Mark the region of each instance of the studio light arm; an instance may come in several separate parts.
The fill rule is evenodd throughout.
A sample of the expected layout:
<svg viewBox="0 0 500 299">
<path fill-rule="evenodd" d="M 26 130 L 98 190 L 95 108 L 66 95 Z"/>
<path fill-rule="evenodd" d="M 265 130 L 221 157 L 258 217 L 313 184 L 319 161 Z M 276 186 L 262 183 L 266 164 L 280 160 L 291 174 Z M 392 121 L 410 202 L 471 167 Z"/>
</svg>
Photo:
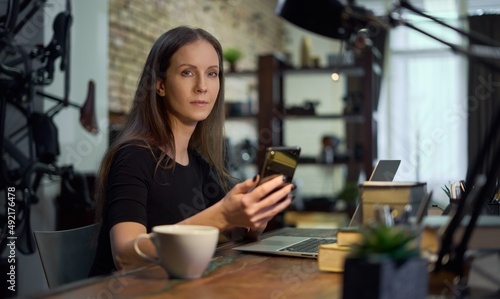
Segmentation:
<svg viewBox="0 0 500 299">
<path fill-rule="evenodd" d="M 469 241 L 488 196 L 488 190 L 493 187 L 496 182 L 496 168 L 500 162 L 500 146 L 495 144 L 497 131 L 500 126 L 500 109 L 497 110 L 478 154 L 469 166 L 466 181 L 467 188 L 442 236 L 438 258 L 435 264 L 434 272 L 446 270 L 462 277 L 464 273 L 464 260 Z M 401 0 L 396 7 L 395 11 L 405 8 L 416 14 L 435 22 L 458 33 L 472 43 L 480 44 L 480 46 L 470 46 L 466 49 L 457 45 L 448 42 L 415 26 L 401 18 L 395 20 L 391 14 L 389 21 L 393 24 L 399 24 L 421 33 L 447 46 L 454 52 L 465 56 L 471 61 L 479 63 L 494 72 L 500 72 L 500 66 L 495 61 L 500 61 L 500 43 L 480 34 L 473 34 L 452 26 L 419 10 L 405 0 Z M 461 226 L 465 213 L 465 208 L 469 203 L 472 209 L 471 216 L 461 240 L 456 246 L 453 237 L 457 230 Z M 495 158 L 489 164 L 485 175 L 481 173 L 481 168 L 485 163 L 485 159 L 490 156 Z M 472 188 L 476 189 L 471 192 Z"/>
<path fill-rule="evenodd" d="M 427 14 L 420 10 L 416 8 L 406 0 L 400 0 L 398 6 L 409 10 L 416 14 L 431 20 L 443 26 L 453 30 L 457 32 L 463 36 L 466 36 L 471 42 L 498 47 L 500 47 L 500 43 L 485 36 L 477 34 L 472 34 L 463 30 L 459 28 L 454 27 L 432 16 Z"/>
<path fill-rule="evenodd" d="M 474 34 L 452 26 L 438 19 L 427 14 L 416 8 L 407 1 L 405 0 L 400 0 L 393 11 L 389 16 L 389 21 L 392 26 L 402 25 L 427 36 L 442 44 L 447 46 L 455 53 L 463 55 L 473 61 L 481 64 L 497 72 L 500 72 L 500 67 L 498 64 L 492 63 L 492 60 L 500 60 L 500 43 L 480 34 Z M 476 43 L 481 45 L 471 45 L 467 48 L 451 43 L 439 37 L 419 28 L 400 17 L 396 18 L 397 12 L 401 10 L 401 8 L 405 8 L 418 15 L 428 19 L 454 31 L 466 38 L 470 42 Z"/>
</svg>

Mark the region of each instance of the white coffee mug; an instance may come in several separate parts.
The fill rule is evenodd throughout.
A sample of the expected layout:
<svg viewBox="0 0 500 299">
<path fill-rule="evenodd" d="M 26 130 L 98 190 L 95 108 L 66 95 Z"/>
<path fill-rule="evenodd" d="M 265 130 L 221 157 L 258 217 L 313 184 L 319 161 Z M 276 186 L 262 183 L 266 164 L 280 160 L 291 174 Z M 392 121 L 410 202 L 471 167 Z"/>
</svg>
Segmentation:
<svg viewBox="0 0 500 299">
<path fill-rule="evenodd" d="M 208 266 L 214 254 L 217 245 L 219 234 L 219 230 L 215 227 L 199 225 L 160 225 L 152 228 L 152 235 L 146 234 L 140 234 L 134 241 L 134 248 L 138 255 L 148 260 L 161 265 L 167 272 L 171 278 L 193 279 L 201 277 Z M 138 246 L 139 239 L 150 238 L 154 244 L 158 255 L 158 259 L 154 259 L 141 251 Z"/>
</svg>

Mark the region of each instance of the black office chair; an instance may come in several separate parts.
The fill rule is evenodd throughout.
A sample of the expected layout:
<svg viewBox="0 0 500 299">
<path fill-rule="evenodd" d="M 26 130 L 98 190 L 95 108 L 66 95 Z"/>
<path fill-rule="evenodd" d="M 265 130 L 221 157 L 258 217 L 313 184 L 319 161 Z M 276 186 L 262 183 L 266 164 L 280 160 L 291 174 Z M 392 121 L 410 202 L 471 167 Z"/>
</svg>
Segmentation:
<svg viewBox="0 0 500 299">
<path fill-rule="evenodd" d="M 78 228 L 58 231 L 35 231 L 34 236 L 43 268 L 49 288 L 53 288 L 68 283 L 83 279 L 87 277 L 93 262 L 95 256 L 96 246 L 96 238 L 101 224 L 97 223 Z"/>
</svg>

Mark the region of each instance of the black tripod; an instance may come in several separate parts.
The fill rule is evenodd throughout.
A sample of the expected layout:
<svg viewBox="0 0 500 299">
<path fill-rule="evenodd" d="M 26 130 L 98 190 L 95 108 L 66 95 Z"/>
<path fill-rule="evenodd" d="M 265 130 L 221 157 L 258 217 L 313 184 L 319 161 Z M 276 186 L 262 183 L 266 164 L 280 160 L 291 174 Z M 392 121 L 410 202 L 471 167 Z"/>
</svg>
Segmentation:
<svg viewBox="0 0 500 299">
<path fill-rule="evenodd" d="M 59 153 L 58 129 L 52 120 L 54 116 L 68 106 L 80 109 L 80 122 L 88 132 L 94 133 L 98 131 L 94 109 L 94 84 L 91 80 L 88 85 L 88 94 L 82 106 L 69 101 L 70 75 L 70 29 L 72 20 L 70 0 L 66 0 L 66 9 L 57 15 L 53 23 L 53 36 L 48 45 L 35 45 L 27 48 L 16 39 L 23 28 L 34 15 L 44 7 L 46 0 L 7 0 L 6 15 L 0 17 L 0 143 L 2 151 L 0 185 L 0 190 L 4 190 L 6 194 L 2 199 L 4 210 L 0 212 L 0 250 L 3 251 L 8 240 L 15 240 L 19 251 L 26 254 L 35 252 L 30 220 L 30 206 L 40 200 L 35 196 L 43 176 L 56 176 L 61 178 L 63 184 L 75 178 L 82 180 L 82 175 L 73 170 L 72 165 L 59 166 L 56 161 Z M 56 67 L 56 62 L 60 59 L 59 69 L 64 72 L 64 95 L 60 97 L 45 93 L 40 87 L 52 84 Z M 43 111 L 43 98 L 56 102 L 49 110 Z M 91 205 L 88 197 L 85 204 Z"/>
</svg>

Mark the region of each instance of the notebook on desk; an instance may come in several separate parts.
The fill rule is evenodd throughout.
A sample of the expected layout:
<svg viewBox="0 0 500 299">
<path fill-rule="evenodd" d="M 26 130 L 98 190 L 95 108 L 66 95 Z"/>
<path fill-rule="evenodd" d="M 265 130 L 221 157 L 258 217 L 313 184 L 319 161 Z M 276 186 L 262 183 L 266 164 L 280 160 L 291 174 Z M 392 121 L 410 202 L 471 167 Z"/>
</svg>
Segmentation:
<svg viewBox="0 0 500 299">
<path fill-rule="evenodd" d="M 262 239 L 258 241 L 233 248 L 234 250 L 258 253 L 290 256 L 314 258 L 318 257 L 318 245 L 336 243 L 336 237 L 325 238 L 286 236 L 273 236 L 271 237 Z M 380 160 L 375 167 L 370 177 L 370 180 L 377 181 L 392 181 L 396 173 L 401 161 L 399 160 Z"/>
</svg>

